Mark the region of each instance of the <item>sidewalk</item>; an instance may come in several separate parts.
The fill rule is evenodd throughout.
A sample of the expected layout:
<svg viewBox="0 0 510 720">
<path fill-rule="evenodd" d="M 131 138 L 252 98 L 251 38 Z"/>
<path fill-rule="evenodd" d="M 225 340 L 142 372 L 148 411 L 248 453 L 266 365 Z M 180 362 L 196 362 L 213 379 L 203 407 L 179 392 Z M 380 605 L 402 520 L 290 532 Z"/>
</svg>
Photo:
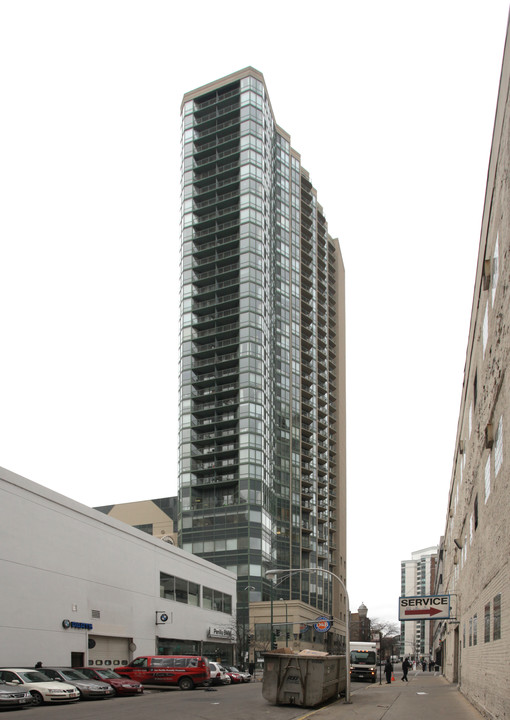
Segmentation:
<svg viewBox="0 0 510 720">
<path fill-rule="evenodd" d="M 482 720 L 482 716 L 457 689 L 456 685 L 449 684 L 442 676 L 435 673 L 410 671 L 408 683 L 401 681 L 401 673 L 395 674 L 396 680 L 388 686 L 383 679 L 383 685 L 376 684 L 367 686 L 351 682 L 351 704 L 346 704 L 343 699 L 314 711 L 304 712 L 301 718 L 314 716 L 314 720 L 437 720 L 442 717 L 451 720 Z"/>
</svg>

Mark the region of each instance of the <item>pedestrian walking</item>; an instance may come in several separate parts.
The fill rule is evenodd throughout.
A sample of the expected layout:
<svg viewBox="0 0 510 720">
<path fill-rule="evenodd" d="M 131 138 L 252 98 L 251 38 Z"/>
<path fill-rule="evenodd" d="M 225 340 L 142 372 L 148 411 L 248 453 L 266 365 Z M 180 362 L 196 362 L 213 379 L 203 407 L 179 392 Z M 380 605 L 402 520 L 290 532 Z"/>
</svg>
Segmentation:
<svg viewBox="0 0 510 720">
<path fill-rule="evenodd" d="M 429 665 L 429 671 L 430 673 L 433 669 L 434 665 L 434 661 L 431 659 L 430 658 Z"/>
<path fill-rule="evenodd" d="M 400 679 L 403 681 L 408 682 L 408 677 L 407 677 L 409 669 L 412 667 L 410 663 L 408 658 L 406 657 L 403 662 L 402 665 L 403 677 Z"/>
<path fill-rule="evenodd" d="M 391 684 L 391 680 L 393 671 L 393 666 L 391 662 L 389 657 L 387 657 L 385 663 L 384 670 L 386 678 L 386 682 L 387 684 Z"/>
</svg>

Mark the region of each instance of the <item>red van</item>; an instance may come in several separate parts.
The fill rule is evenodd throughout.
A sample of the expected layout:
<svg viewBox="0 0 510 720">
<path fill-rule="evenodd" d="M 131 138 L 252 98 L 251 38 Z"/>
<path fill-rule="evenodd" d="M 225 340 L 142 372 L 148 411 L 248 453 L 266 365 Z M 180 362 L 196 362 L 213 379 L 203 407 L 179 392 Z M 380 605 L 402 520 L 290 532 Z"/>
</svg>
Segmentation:
<svg viewBox="0 0 510 720">
<path fill-rule="evenodd" d="M 127 677 L 146 685 L 178 685 L 181 690 L 190 690 L 200 685 L 207 684 L 210 679 L 209 663 L 205 657 L 198 656 L 168 655 L 139 656 L 129 665 L 114 668 L 119 675 Z"/>
</svg>

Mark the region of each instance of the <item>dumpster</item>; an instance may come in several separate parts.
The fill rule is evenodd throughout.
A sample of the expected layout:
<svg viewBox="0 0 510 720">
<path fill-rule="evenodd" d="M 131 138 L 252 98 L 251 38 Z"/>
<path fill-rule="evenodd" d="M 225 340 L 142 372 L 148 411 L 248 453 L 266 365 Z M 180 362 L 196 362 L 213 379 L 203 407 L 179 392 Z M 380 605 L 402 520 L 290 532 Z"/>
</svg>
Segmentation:
<svg viewBox="0 0 510 720">
<path fill-rule="evenodd" d="M 290 704 L 305 707 L 313 707 L 339 695 L 346 690 L 346 656 L 332 655 L 321 656 L 269 653 L 264 656 L 264 669 L 262 693 L 264 698 L 273 705 Z"/>
</svg>

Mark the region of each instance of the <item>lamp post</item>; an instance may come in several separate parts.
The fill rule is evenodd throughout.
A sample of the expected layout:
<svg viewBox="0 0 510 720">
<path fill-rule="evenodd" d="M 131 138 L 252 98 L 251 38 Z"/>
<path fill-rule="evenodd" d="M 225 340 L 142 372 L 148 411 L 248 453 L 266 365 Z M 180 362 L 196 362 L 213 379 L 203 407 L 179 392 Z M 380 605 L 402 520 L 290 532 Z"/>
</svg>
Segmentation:
<svg viewBox="0 0 510 720">
<path fill-rule="evenodd" d="M 326 574 L 337 580 L 345 594 L 347 603 L 346 624 L 346 688 L 345 703 L 350 703 L 350 650 L 349 621 L 350 610 L 349 607 L 349 596 L 345 585 L 338 575 L 329 570 L 321 568 L 308 568 L 286 569 L 285 568 L 268 570 L 265 574 L 266 578 L 272 579 L 281 574 L 290 576 L 290 575 L 306 573 L 321 573 Z M 271 634 L 273 625 L 273 594 L 271 591 Z M 273 585 L 270 586 L 272 590 Z"/>
<path fill-rule="evenodd" d="M 248 661 L 249 664 L 250 660 L 250 644 L 249 640 L 250 630 L 250 591 L 254 591 L 257 589 L 253 586 L 249 585 L 244 588 L 244 591 L 247 591 L 247 613 L 246 615 L 247 621 L 244 626 L 243 639 L 243 646 L 242 653 L 243 651 L 242 664 L 242 668 L 245 668 L 245 657 L 246 649 L 247 647 Z"/>
<path fill-rule="evenodd" d="M 286 647 L 288 647 L 289 634 L 288 629 L 288 611 L 287 602 L 283 599 L 285 598 L 280 598 L 280 602 L 281 601 L 285 603 L 285 622 L 286 642 Z"/>
</svg>

